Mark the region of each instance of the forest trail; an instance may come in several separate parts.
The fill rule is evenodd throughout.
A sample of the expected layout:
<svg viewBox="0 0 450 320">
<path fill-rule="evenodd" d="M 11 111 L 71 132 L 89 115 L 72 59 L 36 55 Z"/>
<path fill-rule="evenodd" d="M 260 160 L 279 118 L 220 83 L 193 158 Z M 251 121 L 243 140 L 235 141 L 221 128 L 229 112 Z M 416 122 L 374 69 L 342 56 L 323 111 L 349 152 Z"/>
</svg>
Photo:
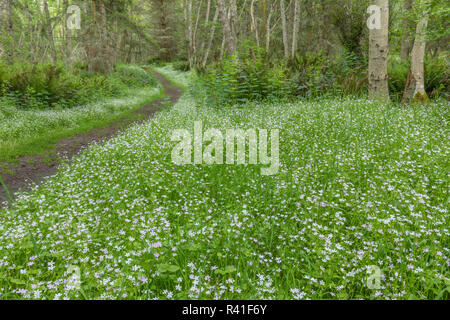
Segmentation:
<svg viewBox="0 0 450 320">
<path fill-rule="evenodd" d="M 129 114 L 112 123 L 105 127 L 99 128 L 95 128 L 84 133 L 60 140 L 55 146 L 53 151 L 59 156 L 49 159 L 45 159 L 40 155 L 20 157 L 14 167 L 10 168 L 15 172 L 12 174 L 0 173 L 1 178 L 8 189 L 10 195 L 14 198 L 14 194 L 19 191 L 29 191 L 33 184 L 39 184 L 48 176 L 54 175 L 57 171 L 63 157 L 69 161 L 92 143 L 96 142 L 101 143 L 111 138 L 121 131 L 133 125 L 147 120 L 154 116 L 157 112 L 164 108 L 169 98 L 171 105 L 175 104 L 182 94 L 182 90 L 172 84 L 162 75 L 156 71 L 152 71 L 153 74 L 163 86 L 165 93 L 164 97 L 133 111 Z M 3 202 L 9 200 L 9 194 L 0 183 L 0 209 L 3 205 Z M 139 120 L 135 121 L 137 115 L 139 116 Z"/>
</svg>

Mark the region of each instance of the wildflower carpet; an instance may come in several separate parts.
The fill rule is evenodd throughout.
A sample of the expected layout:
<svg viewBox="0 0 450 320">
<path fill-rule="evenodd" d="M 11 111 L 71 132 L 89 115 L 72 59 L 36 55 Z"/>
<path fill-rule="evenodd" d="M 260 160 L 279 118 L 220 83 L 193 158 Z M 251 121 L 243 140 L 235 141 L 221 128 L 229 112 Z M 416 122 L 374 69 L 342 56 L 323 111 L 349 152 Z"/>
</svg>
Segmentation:
<svg viewBox="0 0 450 320">
<path fill-rule="evenodd" d="M 250 104 L 216 109 L 185 94 L 173 107 L 103 143 L 94 145 L 73 159 L 71 164 L 30 192 L 21 194 L 10 208 L 0 211 L 0 299 L 360 299 L 449 298 L 448 161 L 450 148 L 448 138 L 449 104 L 435 103 L 429 107 L 413 106 L 406 108 L 359 99 L 334 99 L 311 102 Z M 175 165 L 171 160 L 171 131 L 182 128 L 191 129 L 195 121 L 202 121 L 206 128 L 255 128 L 280 129 L 280 170 L 276 176 L 262 176 L 258 165 Z M 372 267 L 380 268 L 380 286 L 376 288 L 367 285 Z M 174 81 L 186 81 L 185 75 L 166 69 L 160 71 Z M 73 285 L 73 269 L 78 271 L 80 285 Z"/>
</svg>

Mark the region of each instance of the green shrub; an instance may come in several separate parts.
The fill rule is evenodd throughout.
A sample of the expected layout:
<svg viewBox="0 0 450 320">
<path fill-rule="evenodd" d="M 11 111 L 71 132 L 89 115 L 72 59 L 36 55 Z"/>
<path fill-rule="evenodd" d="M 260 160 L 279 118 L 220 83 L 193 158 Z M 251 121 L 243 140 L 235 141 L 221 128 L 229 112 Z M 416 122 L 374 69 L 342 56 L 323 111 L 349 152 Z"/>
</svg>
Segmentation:
<svg viewBox="0 0 450 320">
<path fill-rule="evenodd" d="M 41 64 L 32 65 L 28 64 L 16 64 L 12 65 L 0 64 L 0 97 L 7 100 L 12 104 L 21 109 L 41 109 L 52 108 L 57 109 L 68 108 L 97 100 L 103 97 L 117 96 L 123 93 L 126 88 L 147 87 L 155 87 L 158 80 L 138 66 L 118 65 L 112 75 L 95 74 L 87 72 L 83 65 L 76 65 L 69 71 L 61 65 Z"/>
<path fill-rule="evenodd" d="M 448 60 L 438 57 L 433 58 L 428 56 L 425 60 L 425 88 L 428 94 L 432 99 L 438 96 L 442 96 L 448 99 L 450 98 L 450 71 Z"/>
<path fill-rule="evenodd" d="M 256 101 L 283 97 L 289 91 L 285 67 L 281 65 L 275 66 L 271 66 L 266 63 L 263 53 L 258 48 L 248 47 L 249 50 L 242 53 L 240 57 L 228 57 L 221 62 L 211 65 L 205 70 L 199 70 L 199 83 L 197 87 L 204 87 L 200 91 L 204 93 L 209 103 L 216 105 L 230 105 L 240 103 L 244 103 L 251 100 Z"/>
<path fill-rule="evenodd" d="M 367 62 L 363 61 L 353 53 L 347 53 L 333 61 L 320 52 L 296 57 L 288 61 L 286 65 L 282 64 L 271 64 L 266 62 L 260 49 L 249 47 L 241 53 L 239 58 L 228 58 L 199 72 L 200 81 L 195 90 L 200 91 L 205 95 L 209 103 L 220 105 L 240 103 L 252 100 L 260 101 L 267 99 L 291 98 L 300 96 L 309 97 L 340 95 L 363 95 L 367 90 Z"/>
<path fill-rule="evenodd" d="M 198 70 L 200 80 L 195 86 L 195 91 L 200 92 L 206 97 L 208 103 L 218 105 L 230 105 L 251 100 L 259 101 L 267 99 L 284 97 L 289 99 L 301 96 L 311 98 L 327 96 L 365 96 L 368 91 L 368 60 L 349 51 L 345 52 L 339 57 L 333 60 L 319 52 L 295 57 L 289 60 L 286 65 L 267 63 L 261 50 L 247 45 L 247 50 L 241 50 L 239 58 L 228 58 L 219 63 L 210 66 L 205 70 Z M 430 98 L 443 97 L 449 99 L 449 70 L 447 60 L 441 57 L 432 58 L 426 56 L 425 65 L 425 87 Z M 391 99 L 398 102 L 401 100 L 407 76 L 410 69 L 410 63 L 403 61 L 397 57 L 391 57 L 388 63 L 389 84 Z"/>
<path fill-rule="evenodd" d="M 141 68 L 137 66 L 129 65 L 124 65 L 122 64 L 117 66 L 113 75 L 117 79 L 124 84 L 129 87 L 137 87 L 156 86 L 157 80 L 150 74 Z"/>
<path fill-rule="evenodd" d="M 160 58 L 154 57 L 150 57 L 147 61 L 147 62 L 149 65 L 153 65 L 157 67 L 162 67 L 166 65 L 169 62 L 161 60 Z"/>
<path fill-rule="evenodd" d="M 305 96 L 310 97 L 338 95 L 363 95 L 367 89 L 367 70 L 365 61 L 361 61 L 361 58 L 354 53 L 350 52 L 346 52 L 334 61 L 321 53 L 317 52 L 302 56 L 298 56 L 289 62 L 290 80 L 294 96 Z"/>
<path fill-rule="evenodd" d="M 189 61 L 177 61 L 172 63 L 173 69 L 178 71 L 185 72 L 190 71 L 190 65 Z"/>
</svg>

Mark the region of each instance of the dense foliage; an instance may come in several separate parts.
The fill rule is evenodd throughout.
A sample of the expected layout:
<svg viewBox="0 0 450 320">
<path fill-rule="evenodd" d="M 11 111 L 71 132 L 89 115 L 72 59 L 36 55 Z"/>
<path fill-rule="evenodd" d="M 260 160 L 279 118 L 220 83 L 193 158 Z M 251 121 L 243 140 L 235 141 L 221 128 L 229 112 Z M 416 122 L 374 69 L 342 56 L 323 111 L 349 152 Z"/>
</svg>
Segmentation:
<svg viewBox="0 0 450 320">
<path fill-rule="evenodd" d="M 199 82 L 193 91 L 206 95 L 208 102 L 217 105 L 229 105 L 251 101 L 261 101 L 274 98 L 319 97 L 345 96 L 347 95 L 363 97 L 367 95 L 367 62 L 351 52 L 346 52 L 334 60 L 320 53 L 301 55 L 297 55 L 295 59 L 290 59 L 287 63 L 281 64 L 265 60 L 263 54 L 255 55 L 256 49 L 250 49 L 250 54 L 225 59 L 222 61 L 199 70 Z M 448 62 L 445 58 L 427 56 L 425 63 L 425 76 L 426 90 L 429 96 L 433 98 L 442 97 L 448 99 L 450 95 L 450 75 Z M 391 57 L 388 70 L 390 89 L 393 101 L 400 102 L 410 68 L 410 62 L 402 61 L 397 57 Z"/>
<path fill-rule="evenodd" d="M 62 65 L 44 64 L 18 64 L 8 65 L 4 63 L 0 65 L 0 103 L 13 105 L 21 109 L 63 109 L 81 105 L 92 102 L 104 97 L 112 97 L 122 95 L 127 88 L 134 88 L 150 86 L 156 86 L 157 81 L 151 74 L 136 66 L 130 65 L 118 65 L 112 74 L 92 74 L 79 66 L 69 70 Z"/>
</svg>

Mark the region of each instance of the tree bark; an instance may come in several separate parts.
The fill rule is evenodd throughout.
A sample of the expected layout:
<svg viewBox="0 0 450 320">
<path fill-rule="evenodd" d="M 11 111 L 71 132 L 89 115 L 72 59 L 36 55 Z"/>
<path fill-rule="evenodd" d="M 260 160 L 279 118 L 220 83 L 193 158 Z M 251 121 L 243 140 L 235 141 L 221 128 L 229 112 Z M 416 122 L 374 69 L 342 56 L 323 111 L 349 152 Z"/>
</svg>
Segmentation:
<svg viewBox="0 0 450 320">
<path fill-rule="evenodd" d="M 9 48 L 5 49 L 7 52 L 7 59 L 9 63 L 13 63 L 14 55 L 15 57 L 14 40 L 13 15 L 13 9 L 12 0 L 7 0 L 6 8 L 7 10 L 7 16 L 5 20 L 6 27 L 7 33 L 9 40 Z"/>
<path fill-rule="evenodd" d="M 52 58 L 54 63 L 58 62 L 57 61 L 57 54 L 53 36 L 53 32 L 52 27 L 49 10 L 48 8 L 48 4 L 47 0 L 44 0 L 44 11 L 46 18 L 46 29 L 47 39 L 48 39 L 51 51 Z"/>
<path fill-rule="evenodd" d="M 197 37 L 199 21 L 200 17 L 200 13 L 203 2 L 203 0 L 200 0 L 200 3 L 198 7 L 195 26 L 193 33 L 192 45 L 193 45 L 192 51 L 193 55 L 193 64 L 196 65 L 197 65 L 197 61 L 201 58 L 198 57 L 197 48 Z"/>
<path fill-rule="evenodd" d="M 236 47 L 236 43 L 239 29 L 238 17 L 237 14 L 237 9 L 236 0 L 230 0 L 230 25 L 232 37 L 235 45 Z"/>
<path fill-rule="evenodd" d="M 208 45 L 205 53 L 202 66 L 205 68 L 207 63 L 210 50 L 212 45 L 212 40 L 213 42 L 216 27 L 216 23 L 218 19 L 219 13 L 219 9 L 217 8 L 214 16 L 213 23 L 208 41 Z"/>
<path fill-rule="evenodd" d="M 410 14 L 412 10 L 412 0 L 404 0 L 403 9 L 403 27 L 401 43 L 401 59 L 406 61 L 409 57 L 410 51 L 412 47 L 413 43 L 411 36 L 412 22 L 410 17 L 408 17 L 408 14 Z"/>
<path fill-rule="evenodd" d="M 425 14 L 417 24 L 416 34 L 413 48 L 411 54 L 411 71 L 406 84 L 404 96 L 403 101 L 404 103 L 415 102 L 426 102 L 428 99 L 425 89 L 424 72 L 424 58 L 425 54 L 426 42 L 425 36 L 428 23 L 428 14 Z"/>
<path fill-rule="evenodd" d="M 289 48 L 288 39 L 287 28 L 286 15 L 285 2 L 284 0 L 280 0 L 281 13 L 282 27 L 283 40 L 284 48 L 284 54 L 285 58 L 288 58 L 289 56 Z"/>
<path fill-rule="evenodd" d="M 252 0 L 250 7 L 251 25 L 251 31 L 255 31 L 255 37 L 257 46 L 260 46 L 260 43 L 258 29 L 256 20 L 254 16 L 254 4 L 255 0 Z"/>
<path fill-rule="evenodd" d="M 72 46 L 72 31 L 71 29 L 67 27 L 67 18 L 68 20 L 67 10 L 69 6 L 68 0 L 64 0 L 65 20 L 64 26 L 65 30 L 65 42 L 66 62 L 69 66 L 71 64 Z"/>
<path fill-rule="evenodd" d="M 274 12 L 275 6 L 275 1 L 271 6 L 269 12 L 267 20 L 266 33 L 266 40 L 265 47 L 266 53 L 269 53 L 270 47 L 270 43 L 272 30 L 271 25 L 271 20 Z M 275 24 L 276 26 L 276 23 Z"/>
<path fill-rule="evenodd" d="M 184 11 L 186 30 L 186 35 L 188 42 L 188 58 L 191 69 L 193 66 L 193 56 L 192 29 L 192 0 L 188 0 L 186 3 L 186 0 L 184 2 Z"/>
<path fill-rule="evenodd" d="M 292 43 L 291 54 L 291 58 L 295 58 L 296 50 L 297 52 L 298 40 L 299 18 L 299 9 L 300 5 L 299 0 L 295 0 L 294 6 L 294 10 L 293 29 Z"/>
<path fill-rule="evenodd" d="M 205 56 L 205 46 L 208 38 L 206 36 L 206 29 L 209 23 L 210 14 L 211 4 L 211 0 L 208 0 L 206 10 L 204 28 L 205 32 L 205 36 L 201 38 L 200 53 L 198 54 Z M 203 57 L 201 63 L 203 66 Z"/>
<path fill-rule="evenodd" d="M 29 58 L 31 64 L 34 64 L 35 61 L 34 60 L 35 55 L 34 50 L 34 32 L 32 16 L 28 4 L 26 4 L 25 7 L 26 14 L 28 21 L 29 42 L 30 43 L 29 50 L 30 57 Z"/>
<path fill-rule="evenodd" d="M 387 59 L 389 48 L 388 32 L 389 24 L 389 0 L 371 0 L 371 4 L 381 8 L 381 29 L 370 29 L 369 32 L 369 98 L 379 100 L 389 103 L 388 73 L 387 75 Z"/>
<path fill-rule="evenodd" d="M 217 4 L 219 8 L 221 19 L 221 23 L 222 23 L 225 40 L 226 48 L 228 52 L 231 56 L 235 54 L 235 42 L 231 33 L 229 14 L 228 14 L 226 6 L 224 0 L 217 0 Z"/>
<path fill-rule="evenodd" d="M 264 49 L 265 47 L 266 42 L 267 40 L 267 35 L 268 31 L 267 22 L 268 19 L 267 14 L 267 4 L 266 0 L 262 0 L 262 21 L 261 40 L 261 44 Z"/>
</svg>

